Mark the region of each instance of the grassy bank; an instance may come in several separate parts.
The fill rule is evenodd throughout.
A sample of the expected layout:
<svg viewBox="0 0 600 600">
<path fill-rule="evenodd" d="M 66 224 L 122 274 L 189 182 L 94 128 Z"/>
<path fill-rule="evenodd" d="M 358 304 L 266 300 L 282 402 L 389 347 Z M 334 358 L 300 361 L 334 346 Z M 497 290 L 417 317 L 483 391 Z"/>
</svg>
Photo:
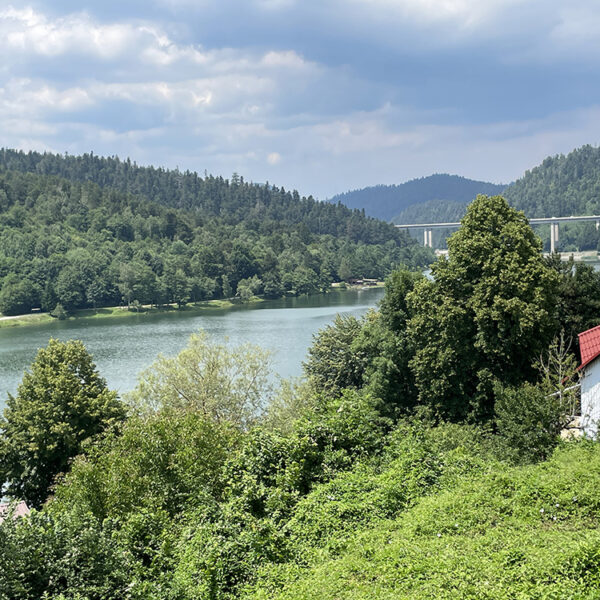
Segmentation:
<svg viewBox="0 0 600 600">
<path fill-rule="evenodd" d="M 224 310 L 232 308 L 257 304 L 265 301 L 265 298 L 255 296 L 248 300 L 242 301 L 236 298 L 208 300 L 192 303 L 179 307 L 175 304 L 163 305 L 159 307 L 143 305 L 138 308 L 120 306 L 91 309 L 78 309 L 69 314 L 64 320 L 69 321 L 81 319 L 108 319 L 149 315 L 164 313 L 200 313 L 206 311 Z M 0 316 L 0 329 L 6 328 L 45 324 L 58 321 L 48 313 L 31 313 L 17 316 Z M 357 284 L 333 283 L 331 287 L 334 291 L 349 289 L 364 289 L 364 284 Z M 375 286 L 371 285 L 366 288 L 381 287 L 385 285 L 383 281 L 379 281 Z M 296 296 L 292 291 L 291 296 Z"/>
<path fill-rule="evenodd" d="M 143 316 L 164 313 L 200 313 L 206 311 L 211 311 L 229 309 L 233 307 L 264 302 L 262 298 L 255 297 L 243 303 L 234 299 L 211 300 L 188 304 L 178 308 L 176 304 L 157 307 L 147 305 L 141 306 L 137 309 L 132 307 L 107 307 L 95 309 L 79 309 L 70 314 L 64 321 L 72 321 L 82 319 L 110 319 L 136 316 Z M 0 316 L 0 329 L 4 328 L 46 324 L 59 320 L 46 313 L 34 313 L 16 316 Z"/>
<path fill-rule="evenodd" d="M 32 325 L 38 325 L 48 323 L 56 320 L 47 313 L 33 313 L 11 317 L 0 317 L 0 329 L 5 328 Z"/>
<path fill-rule="evenodd" d="M 563 447 L 547 462 L 530 466 L 510 468 L 500 464 L 482 462 L 474 473 L 468 470 L 456 479 L 443 477 L 405 511 L 389 509 L 396 497 L 403 494 L 406 483 L 392 471 L 392 477 L 379 476 L 389 489 L 379 483 L 370 494 L 361 493 L 365 477 L 354 474 L 351 486 L 340 478 L 327 485 L 326 493 L 314 498 L 321 491 L 318 487 L 303 503 L 311 503 L 312 512 L 304 516 L 302 524 L 309 534 L 298 535 L 297 561 L 262 566 L 262 576 L 243 598 L 247 600 L 378 600 L 442 598 L 453 599 L 465 598 L 499 600 L 507 598 L 590 599 L 599 597 L 600 537 L 598 525 L 600 451 L 598 444 L 578 443 Z M 361 504 L 372 501 L 375 495 L 379 502 L 362 511 Z M 318 532 L 320 537 L 312 540 L 310 532 Z M 413 469 L 423 470 L 417 463 Z"/>
<path fill-rule="evenodd" d="M 331 288 L 335 290 L 354 289 L 369 289 L 377 287 L 385 287 L 385 281 L 377 281 L 376 285 L 365 285 L 364 283 L 354 284 L 349 283 L 345 282 L 336 282 L 331 284 Z"/>
</svg>

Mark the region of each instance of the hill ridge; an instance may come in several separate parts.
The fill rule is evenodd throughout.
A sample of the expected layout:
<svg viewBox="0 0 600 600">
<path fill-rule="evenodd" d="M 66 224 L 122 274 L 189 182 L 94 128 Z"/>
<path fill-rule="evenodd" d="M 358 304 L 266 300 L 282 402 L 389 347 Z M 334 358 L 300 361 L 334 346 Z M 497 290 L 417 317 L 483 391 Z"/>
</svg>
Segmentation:
<svg viewBox="0 0 600 600">
<path fill-rule="evenodd" d="M 388 185 L 380 184 L 346 192 L 332 197 L 328 201 L 335 203 L 340 202 L 352 209 L 364 209 L 367 215 L 389 221 L 394 219 L 406 209 L 411 206 L 434 201 L 449 201 L 467 203 L 474 199 L 477 194 L 482 193 L 489 195 L 498 194 L 506 188 L 506 184 L 495 184 L 483 181 L 469 179 L 463 176 L 444 173 L 436 173 L 431 175 L 409 180 L 403 183 Z"/>
</svg>

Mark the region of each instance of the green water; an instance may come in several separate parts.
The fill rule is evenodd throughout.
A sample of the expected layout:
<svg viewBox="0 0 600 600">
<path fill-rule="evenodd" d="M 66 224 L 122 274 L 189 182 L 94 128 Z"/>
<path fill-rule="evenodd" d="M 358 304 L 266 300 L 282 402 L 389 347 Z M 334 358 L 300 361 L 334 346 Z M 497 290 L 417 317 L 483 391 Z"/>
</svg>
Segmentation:
<svg viewBox="0 0 600 600">
<path fill-rule="evenodd" d="M 14 393 L 25 369 L 31 364 L 38 348 L 45 346 L 51 337 L 62 340 L 81 339 L 92 354 L 99 370 L 111 388 L 125 393 L 134 387 L 138 373 L 153 362 L 158 354 L 174 355 L 184 347 L 191 333 L 204 329 L 216 340 L 223 341 L 227 338 L 230 345 L 250 342 L 272 351 L 273 372 L 283 377 L 301 375 L 301 364 L 314 333 L 334 319 L 336 313 L 362 315 L 384 295 L 382 287 L 364 290 L 335 291 L 327 294 L 270 301 L 250 306 L 193 314 L 176 312 L 152 315 L 133 315 L 112 320 L 95 320 L 57 321 L 45 325 L 0 329 L 0 408 L 4 405 L 7 392 Z"/>
</svg>

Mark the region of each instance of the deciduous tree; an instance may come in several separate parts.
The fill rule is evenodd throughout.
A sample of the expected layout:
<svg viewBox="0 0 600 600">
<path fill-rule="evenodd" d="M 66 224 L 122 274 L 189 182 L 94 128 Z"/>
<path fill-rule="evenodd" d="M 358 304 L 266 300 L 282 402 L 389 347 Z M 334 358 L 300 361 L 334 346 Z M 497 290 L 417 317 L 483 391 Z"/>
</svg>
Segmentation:
<svg viewBox="0 0 600 600">
<path fill-rule="evenodd" d="M 123 419 L 125 415 L 124 407 L 113 391 L 108 390 L 104 379 L 100 377 L 90 355 L 80 341 L 71 341 L 64 343 L 52 338 L 47 347 L 39 350 L 30 370 L 26 372 L 15 396 L 9 395 L 7 406 L 0 422 L 0 482 L 7 484 L 6 492 L 10 497 L 23 499 L 33 506 L 39 506 L 46 500 L 56 475 L 67 471 L 70 459 L 80 452 L 84 441 L 100 433 Z"/>
<path fill-rule="evenodd" d="M 161 355 L 153 364 L 140 375 L 137 388 L 130 395 L 130 401 L 142 409 L 158 410 L 165 408 L 187 411 L 198 411 L 206 417 L 218 422 L 228 421 L 244 429 L 251 423 L 265 404 L 271 390 L 269 382 L 268 353 L 256 346 L 248 344 L 233 349 L 211 342 L 205 332 L 191 335 L 188 345 L 176 357 L 168 358 Z"/>
<path fill-rule="evenodd" d="M 409 328 L 417 349 L 411 362 L 421 403 L 432 405 L 442 416 L 459 419 L 471 414 L 478 419 L 492 415 L 495 380 L 501 380 L 505 384 L 516 385 L 536 377 L 533 363 L 556 332 L 555 297 L 558 284 L 558 275 L 546 265 L 541 253 L 541 241 L 534 234 L 523 213 L 511 208 L 502 197 L 479 196 L 469 207 L 461 228 L 448 241 L 449 257 L 440 259 L 432 268 L 433 281 L 421 281 L 409 297 L 409 305 L 414 312 Z"/>
</svg>

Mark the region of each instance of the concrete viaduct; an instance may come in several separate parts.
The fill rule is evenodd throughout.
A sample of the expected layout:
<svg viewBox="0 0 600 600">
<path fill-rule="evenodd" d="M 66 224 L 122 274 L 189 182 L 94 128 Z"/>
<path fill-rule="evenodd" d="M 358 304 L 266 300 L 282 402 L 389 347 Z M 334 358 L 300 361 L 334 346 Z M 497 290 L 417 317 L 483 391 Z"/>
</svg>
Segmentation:
<svg viewBox="0 0 600 600">
<path fill-rule="evenodd" d="M 600 216 L 594 215 L 589 216 L 576 216 L 562 217 L 540 218 L 533 218 L 528 220 L 531 226 L 549 224 L 551 235 L 551 252 L 555 251 L 556 244 L 559 238 L 559 223 L 595 222 L 597 231 L 600 227 Z M 461 222 L 449 222 L 447 223 L 432 223 L 410 224 L 402 224 L 394 225 L 398 228 L 407 229 L 422 229 L 424 232 L 424 246 L 433 248 L 432 237 L 432 231 L 435 229 L 456 229 L 461 226 Z"/>
</svg>

